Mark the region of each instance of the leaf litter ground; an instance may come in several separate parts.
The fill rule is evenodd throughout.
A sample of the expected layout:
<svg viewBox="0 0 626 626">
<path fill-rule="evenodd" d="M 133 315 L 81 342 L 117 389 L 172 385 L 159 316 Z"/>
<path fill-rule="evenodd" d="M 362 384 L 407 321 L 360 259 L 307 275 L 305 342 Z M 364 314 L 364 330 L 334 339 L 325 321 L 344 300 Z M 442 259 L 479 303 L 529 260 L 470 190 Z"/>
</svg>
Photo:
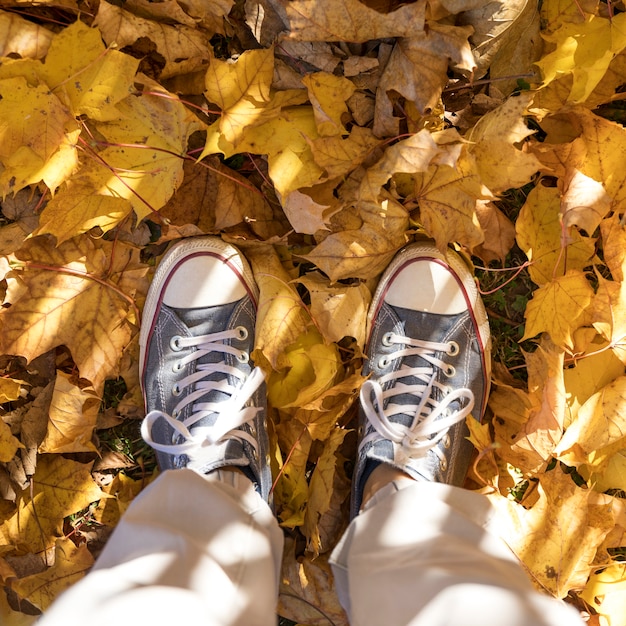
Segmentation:
<svg viewBox="0 0 626 626">
<path fill-rule="evenodd" d="M 347 522 L 345 514 L 355 449 L 355 403 L 360 386 L 365 317 L 375 280 L 399 248 L 416 237 L 430 236 L 441 249 L 451 244 L 473 261 L 490 316 L 494 348 L 493 389 L 486 421 L 470 430 L 478 454 L 467 486 L 485 493 L 497 510 L 501 532 L 539 589 L 573 603 L 593 625 L 624 624 L 626 494 L 626 330 L 624 157 L 626 140 L 621 104 L 626 77 L 626 40 L 620 6 L 585 0 L 458 2 L 223 0 L 202 3 L 68 2 L 3 3 L 0 12 L 0 189 L 0 295 L 0 411 L 0 615 L 6 624 L 30 624 L 66 586 L 83 576 L 129 503 L 156 475 L 154 459 L 137 434 L 143 408 L 138 385 L 137 338 L 141 310 L 152 271 L 171 240 L 212 232 L 241 247 L 250 260 L 261 292 L 255 361 L 267 372 L 275 502 L 286 539 L 279 613 L 302 624 L 346 623 L 333 591 L 327 556 Z"/>
</svg>

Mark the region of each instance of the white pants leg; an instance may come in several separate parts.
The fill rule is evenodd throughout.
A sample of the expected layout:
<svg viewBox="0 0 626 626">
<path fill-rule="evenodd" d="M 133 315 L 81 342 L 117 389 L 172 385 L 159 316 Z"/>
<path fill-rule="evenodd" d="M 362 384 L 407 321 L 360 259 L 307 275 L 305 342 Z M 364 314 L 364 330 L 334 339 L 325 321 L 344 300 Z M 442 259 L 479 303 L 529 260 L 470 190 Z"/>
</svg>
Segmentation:
<svg viewBox="0 0 626 626">
<path fill-rule="evenodd" d="M 417 482 L 407 479 L 390 484 L 377 492 L 360 515 L 353 520 L 331 557 L 338 594 L 353 626 L 499 626 L 580 626 L 584 624 L 576 611 L 561 601 L 536 592 L 516 559 L 505 544 L 487 529 L 494 513 L 488 500 L 479 494 L 442 484 Z"/>
<path fill-rule="evenodd" d="M 50 608 L 39 622 L 39 626 L 67 626 L 71 624 L 88 624 L 92 626 L 120 626 L 144 624 L 192 624 L 196 626 L 276 626 L 276 606 L 283 540 L 282 533 L 270 509 L 243 475 L 232 472 L 213 472 L 208 478 L 186 469 L 165 472 L 132 502 L 90 573 L 61 596 Z"/>
</svg>

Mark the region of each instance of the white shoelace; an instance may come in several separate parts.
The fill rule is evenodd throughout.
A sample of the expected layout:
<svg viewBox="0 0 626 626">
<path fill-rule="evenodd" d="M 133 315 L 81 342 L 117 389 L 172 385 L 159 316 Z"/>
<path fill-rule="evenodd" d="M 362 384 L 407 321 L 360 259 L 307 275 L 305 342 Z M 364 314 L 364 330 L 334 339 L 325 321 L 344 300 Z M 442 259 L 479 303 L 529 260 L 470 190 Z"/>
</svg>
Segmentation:
<svg viewBox="0 0 626 626">
<path fill-rule="evenodd" d="M 253 406 L 245 406 L 265 378 L 261 368 L 254 368 L 248 377 L 241 371 L 222 360 L 215 363 L 199 363 L 195 372 L 181 379 L 172 389 L 172 395 L 180 396 L 185 388 L 193 385 L 194 389 L 177 404 L 171 416 L 159 410 L 154 410 L 148 413 L 142 423 L 141 434 L 145 441 L 156 450 L 175 456 L 187 454 L 194 465 L 201 462 L 202 450 L 217 443 L 233 438 L 246 441 L 257 451 L 258 446 L 255 438 L 239 428 L 252 420 L 261 409 Z M 173 337 L 170 346 L 175 350 L 191 347 L 198 348 L 175 365 L 180 370 L 191 361 L 196 361 L 211 352 L 234 354 L 239 361 L 248 362 L 248 353 L 222 342 L 229 339 L 243 339 L 248 335 L 242 326 L 232 330 L 195 337 Z M 153 424 L 160 419 L 165 420 L 182 439 L 179 443 L 164 444 L 154 441 L 152 434 Z M 226 400 L 218 402 L 200 402 L 201 398 L 215 390 L 231 396 Z M 193 428 L 194 424 L 212 414 L 217 414 L 213 426 L 200 426 Z M 183 420 L 176 419 L 187 405 L 193 404 L 191 415 Z M 231 385 L 228 380 L 228 374 L 243 382 L 239 387 Z M 215 373 L 224 375 L 218 380 L 202 380 Z"/>
<path fill-rule="evenodd" d="M 441 369 L 447 377 L 453 376 L 455 372 L 453 367 L 434 355 L 438 352 L 444 352 L 451 356 L 458 354 L 459 346 L 455 342 L 439 343 L 413 339 L 393 333 L 387 333 L 382 340 L 385 345 L 400 344 L 408 346 L 381 358 L 380 367 L 386 367 L 392 361 L 402 357 L 418 356 L 432 366 L 414 367 L 403 365 L 397 370 L 382 376 L 376 381 L 366 381 L 361 388 L 360 397 L 365 414 L 375 430 L 363 438 L 361 447 L 371 441 L 385 439 L 399 444 L 408 458 L 421 458 L 432 449 L 438 457 L 444 471 L 446 462 L 444 454 L 437 446 L 452 426 L 464 420 L 474 407 L 474 395 L 468 387 L 453 390 L 437 381 L 437 370 Z M 385 400 L 404 394 L 411 394 L 419 401 L 415 404 L 395 404 L 391 402 L 383 409 Z M 392 420 L 398 414 L 413 416 L 412 424 L 408 427 Z M 468 400 L 460 410 L 448 412 L 449 404 L 460 399 Z M 414 377 L 419 383 L 407 384 L 399 380 L 408 377 Z M 436 388 L 444 395 L 439 401 L 433 397 Z M 383 386 L 390 381 L 395 383 L 383 392 Z"/>
</svg>

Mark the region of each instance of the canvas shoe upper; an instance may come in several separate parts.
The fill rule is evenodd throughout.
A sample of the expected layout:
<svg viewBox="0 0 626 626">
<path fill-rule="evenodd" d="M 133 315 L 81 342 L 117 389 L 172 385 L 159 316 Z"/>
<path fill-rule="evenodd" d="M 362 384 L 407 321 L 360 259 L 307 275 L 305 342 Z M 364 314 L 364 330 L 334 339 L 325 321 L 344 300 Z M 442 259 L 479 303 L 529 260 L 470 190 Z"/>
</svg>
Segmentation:
<svg viewBox="0 0 626 626">
<path fill-rule="evenodd" d="M 142 437 L 155 449 L 160 470 L 187 467 L 204 474 L 224 466 L 237 466 L 254 481 L 260 494 L 269 502 L 271 477 L 268 459 L 264 378 L 262 371 L 252 366 L 249 356 L 253 349 L 258 291 L 249 266 L 238 250 L 216 237 L 200 237 L 183 240 L 170 248 L 157 268 L 145 304 L 140 335 L 140 363 L 141 383 L 147 414 L 142 424 Z"/>
<path fill-rule="evenodd" d="M 352 516 L 356 515 L 360 508 L 364 484 L 372 470 L 381 462 L 394 466 L 415 479 L 462 485 L 470 463 L 473 450 L 465 421 L 467 414 L 480 421 L 484 412 L 489 388 L 490 366 L 490 336 L 487 316 L 471 272 L 460 256 L 450 250 L 443 254 L 430 242 L 412 244 L 400 251 L 383 274 L 370 306 L 364 373 L 370 376 L 361 389 L 360 402 L 359 448 L 353 483 Z"/>
</svg>

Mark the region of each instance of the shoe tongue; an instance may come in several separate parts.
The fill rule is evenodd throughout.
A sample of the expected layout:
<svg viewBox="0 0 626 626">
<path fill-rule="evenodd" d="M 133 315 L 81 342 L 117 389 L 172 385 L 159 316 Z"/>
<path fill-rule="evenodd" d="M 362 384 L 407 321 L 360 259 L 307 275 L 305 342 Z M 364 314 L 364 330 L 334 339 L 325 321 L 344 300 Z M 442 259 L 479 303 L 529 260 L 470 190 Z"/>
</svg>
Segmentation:
<svg viewBox="0 0 626 626">
<path fill-rule="evenodd" d="M 198 336 L 218 332 L 223 330 L 228 327 L 228 323 L 232 314 L 236 303 L 191 309 L 170 307 L 179 319 L 191 330 L 193 335 Z"/>
</svg>

